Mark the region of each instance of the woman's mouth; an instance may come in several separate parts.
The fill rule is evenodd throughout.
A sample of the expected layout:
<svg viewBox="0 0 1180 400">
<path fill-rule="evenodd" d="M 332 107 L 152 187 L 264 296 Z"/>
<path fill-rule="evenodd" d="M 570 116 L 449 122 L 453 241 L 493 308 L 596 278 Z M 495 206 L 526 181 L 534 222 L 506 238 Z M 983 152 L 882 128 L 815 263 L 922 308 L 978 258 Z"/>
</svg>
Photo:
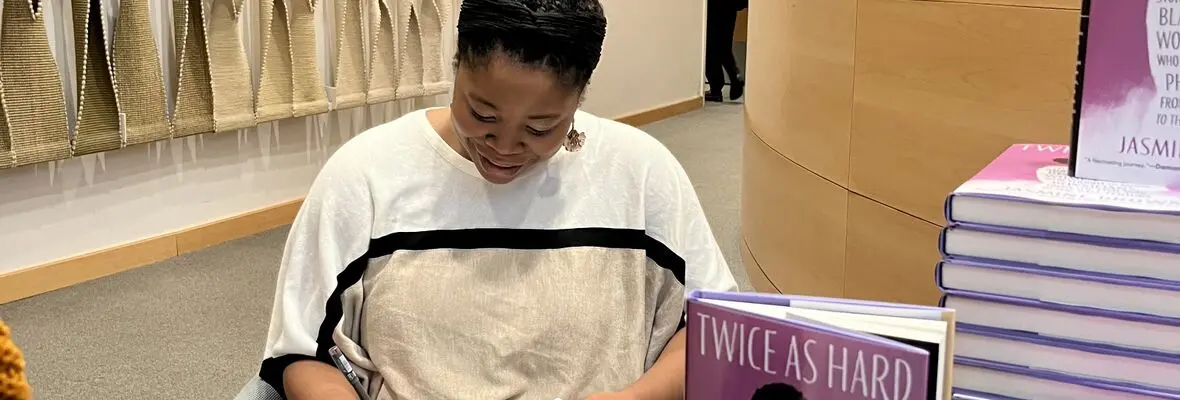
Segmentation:
<svg viewBox="0 0 1180 400">
<path fill-rule="evenodd" d="M 522 163 L 508 162 L 491 159 L 481 153 L 477 152 L 481 163 L 486 171 L 505 176 L 513 176 L 519 171 L 524 164 Z"/>
</svg>

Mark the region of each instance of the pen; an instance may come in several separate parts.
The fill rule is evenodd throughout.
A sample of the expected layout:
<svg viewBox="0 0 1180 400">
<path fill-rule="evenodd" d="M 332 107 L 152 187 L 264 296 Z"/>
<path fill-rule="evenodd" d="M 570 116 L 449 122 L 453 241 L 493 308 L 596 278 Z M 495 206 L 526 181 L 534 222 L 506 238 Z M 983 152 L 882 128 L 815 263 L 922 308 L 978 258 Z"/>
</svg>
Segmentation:
<svg viewBox="0 0 1180 400">
<path fill-rule="evenodd" d="M 351 364 L 337 346 L 332 346 L 329 350 L 329 354 L 337 368 L 341 371 L 352 386 L 361 400 L 371 400 L 357 375 L 353 369 Z"/>
</svg>

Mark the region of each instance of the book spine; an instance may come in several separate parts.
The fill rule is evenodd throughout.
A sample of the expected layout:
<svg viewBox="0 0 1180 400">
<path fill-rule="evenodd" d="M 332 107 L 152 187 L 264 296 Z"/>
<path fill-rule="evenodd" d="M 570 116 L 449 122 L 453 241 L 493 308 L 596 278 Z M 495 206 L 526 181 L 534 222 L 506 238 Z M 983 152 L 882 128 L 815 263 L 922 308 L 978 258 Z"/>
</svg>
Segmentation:
<svg viewBox="0 0 1180 400">
<path fill-rule="evenodd" d="M 946 262 L 944 261 L 939 261 L 935 267 L 935 283 L 936 287 L 940 289 L 940 291 L 945 291 L 946 288 L 943 282 L 943 269 Z"/>
<path fill-rule="evenodd" d="M 938 250 L 940 254 L 943 258 L 947 258 L 951 256 L 947 251 L 946 246 L 946 237 L 949 232 L 957 226 L 957 224 L 949 224 L 941 230 L 939 234 L 938 241 Z"/>
<path fill-rule="evenodd" d="M 1091 4 L 1091 0 L 1082 0 L 1081 9 L 1079 20 L 1079 34 L 1077 48 L 1077 58 L 1075 72 L 1075 81 L 1071 128 L 1070 135 L 1071 139 L 1070 154 L 1068 166 L 1068 174 L 1072 177 L 1076 177 L 1078 150 L 1080 146 L 1079 137 L 1083 96 L 1085 64 Z"/>
<path fill-rule="evenodd" d="M 944 204 L 944 216 L 948 224 L 956 222 L 953 217 L 953 203 L 957 194 L 953 193 L 953 192 L 946 197 Z"/>
</svg>

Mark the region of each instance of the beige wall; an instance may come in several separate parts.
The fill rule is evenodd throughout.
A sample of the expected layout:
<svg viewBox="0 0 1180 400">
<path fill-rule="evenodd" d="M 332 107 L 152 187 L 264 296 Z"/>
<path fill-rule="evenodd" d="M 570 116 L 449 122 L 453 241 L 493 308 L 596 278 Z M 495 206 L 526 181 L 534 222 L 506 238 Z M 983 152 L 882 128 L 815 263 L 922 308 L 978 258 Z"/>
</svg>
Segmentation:
<svg viewBox="0 0 1180 400">
<path fill-rule="evenodd" d="M 601 64 L 596 72 L 585 105 L 586 109 L 606 117 L 613 117 L 697 97 L 702 94 L 704 53 L 704 0 L 603 0 L 608 19 L 608 31 Z"/>
<path fill-rule="evenodd" d="M 274 134 L 267 129 L 194 137 L 148 144 L 102 154 L 8 170 L 0 170 L 0 277 L 18 270 L 185 229 L 302 197 L 325 159 L 345 140 L 372 123 L 392 119 L 411 109 L 433 104 L 445 104 L 445 98 L 374 108 L 368 117 L 348 113 L 333 114 L 322 128 L 303 119 L 283 121 Z M 604 55 L 585 108 L 608 118 L 633 114 L 700 96 L 703 55 L 703 0 L 605 0 L 610 26 Z M 151 259 L 168 252 L 169 244 L 162 244 L 151 254 L 118 255 L 97 262 L 105 266 Z M 63 46 L 57 50 L 64 60 L 70 51 Z M 170 0 L 150 0 L 162 8 Z"/>
</svg>

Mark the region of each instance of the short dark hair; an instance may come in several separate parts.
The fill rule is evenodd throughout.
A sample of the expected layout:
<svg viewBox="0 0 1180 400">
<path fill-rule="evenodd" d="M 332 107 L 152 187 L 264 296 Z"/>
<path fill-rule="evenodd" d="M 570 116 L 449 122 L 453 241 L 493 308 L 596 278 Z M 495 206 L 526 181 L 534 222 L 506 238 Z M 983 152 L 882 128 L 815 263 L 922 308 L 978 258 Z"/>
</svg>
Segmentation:
<svg viewBox="0 0 1180 400">
<path fill-rule="evenodd" d="M 752 395 L 751 400 L 805 400 L 804 394 L 792 385 L 786 383 L 776 382 L 761 386 Z"/>
<path fill-rule="evenodd" d="M 606 20 L 600 0 L 463 0 L 458 19 L 456 65 L 474 68 L 486 67 L 494 56 L 501 55 L 525 65 L 542 68 L 556 75 L 561 83 L 580 90 L 586 87 L 600 59 L 606 28 Z"/>
</svg>

